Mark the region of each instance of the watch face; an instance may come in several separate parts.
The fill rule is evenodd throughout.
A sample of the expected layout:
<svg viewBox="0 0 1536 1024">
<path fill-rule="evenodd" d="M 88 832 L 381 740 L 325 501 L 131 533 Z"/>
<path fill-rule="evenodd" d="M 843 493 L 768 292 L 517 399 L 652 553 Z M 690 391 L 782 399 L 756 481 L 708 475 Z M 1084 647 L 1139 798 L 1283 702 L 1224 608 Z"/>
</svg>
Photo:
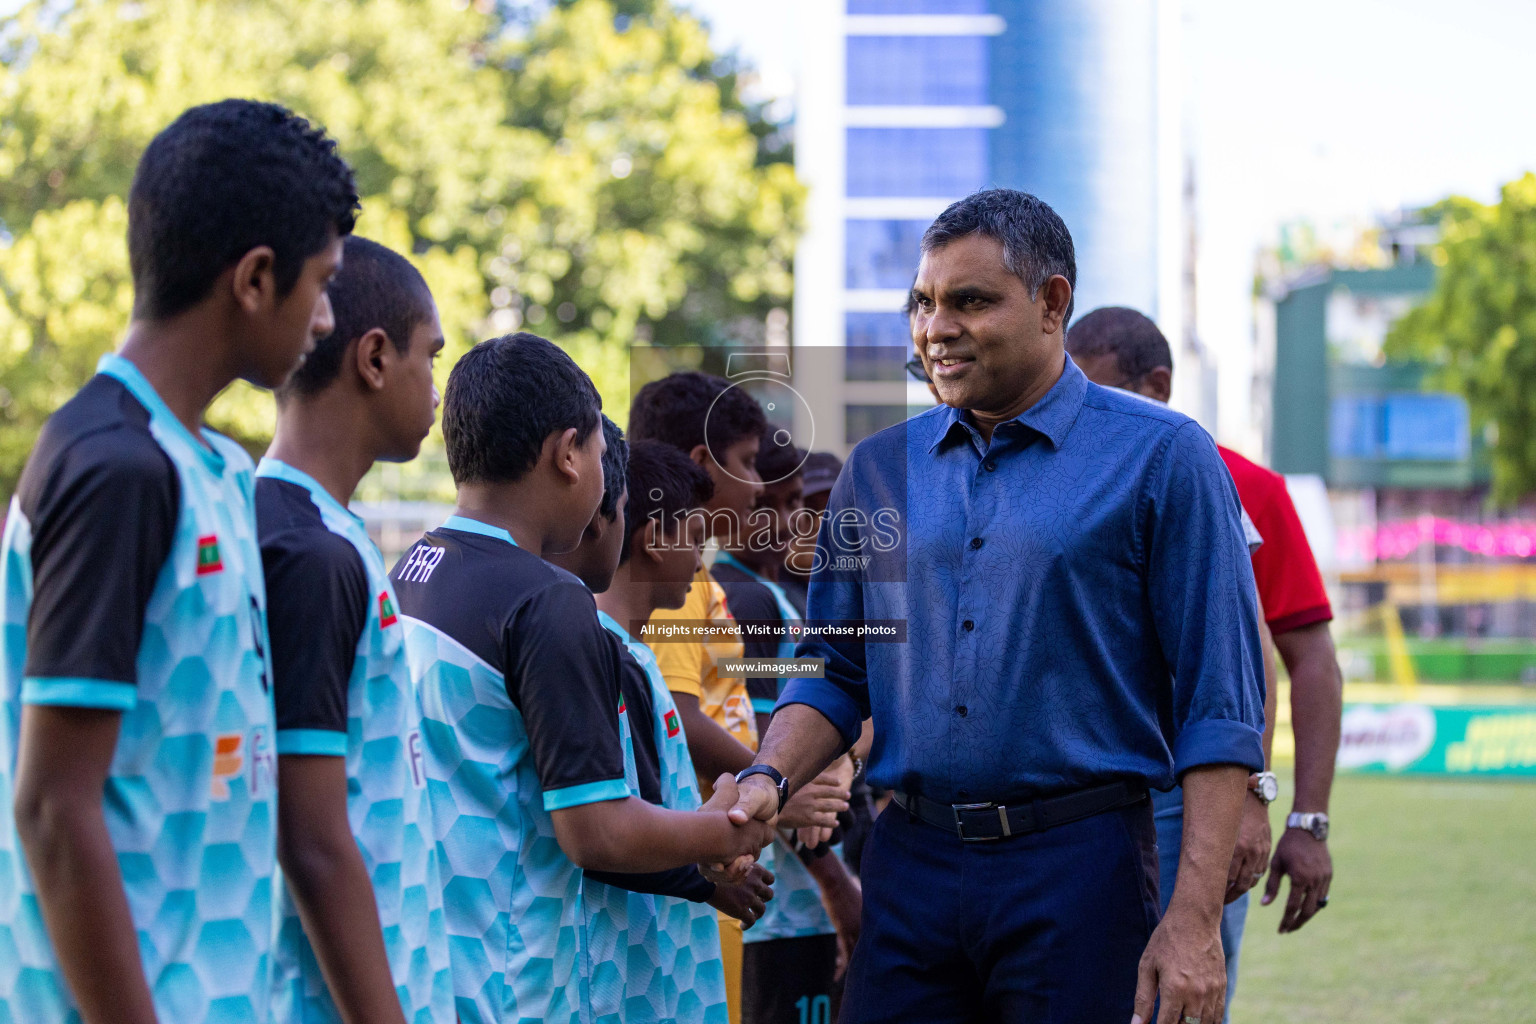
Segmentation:
<svg viewBox="0 0 1536 1024">
<path fill-rule="evenodd" d="M 1326 820 L 1314 820 L 1309 830 L 1314 837 L 1321 842 L 1327 839 L 1329 831 L 1329 822 Z"/>
<path fill-rule="evenodd" d="M 1278 780 L 1272 776 L 1265 776 L 1261 778 L 1259 786 L 1259 793 L 1265 803 L 1273 802 L 1278 796 Z"/>
</svg>

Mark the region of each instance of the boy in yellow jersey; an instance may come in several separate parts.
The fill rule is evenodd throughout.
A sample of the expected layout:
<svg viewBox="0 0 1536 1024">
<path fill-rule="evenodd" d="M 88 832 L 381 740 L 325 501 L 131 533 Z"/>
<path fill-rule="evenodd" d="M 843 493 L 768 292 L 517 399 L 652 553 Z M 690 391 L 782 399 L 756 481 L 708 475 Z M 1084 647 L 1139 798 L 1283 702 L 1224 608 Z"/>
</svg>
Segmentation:
<svg viewBox="0 0 1536 1024">
<path fill-rule="evenodd" d="M 745 677 L 720 677 L 720 661 L 743 656 L 744 646 L 721 585 L 701 567 L 682 608 L 656 610 L 646 636 L 675 701 L 702 786 L 723 772 L 737 773 L 751 765 L 758 737 Z M 763 487 L 754 462 L 769 425 L 758 402 L 741 387 L 719 377 L 691 371 L 676 373 L 643 386 L 632 403 L 629 433 L 632 441 L 657 440 L 680 449 L 711 475 L 715 492 L 703 511 L 710 536 L 727 543 L 745 534 L 747 520 Z M 780 827 L 835 827 L 837 813 L 848 809 L 848 781 L 830 774 L 799 791 L 777 819 Z M 721 916 L 721 937 L 731 1021 L 739 1023 L 742 944 L 740 921 Z M 706 623 L 710 627 L 704 639 L 667 639 L 654 629 L 667 623 L 685 627 L 697 636 Z"/>
</svg>

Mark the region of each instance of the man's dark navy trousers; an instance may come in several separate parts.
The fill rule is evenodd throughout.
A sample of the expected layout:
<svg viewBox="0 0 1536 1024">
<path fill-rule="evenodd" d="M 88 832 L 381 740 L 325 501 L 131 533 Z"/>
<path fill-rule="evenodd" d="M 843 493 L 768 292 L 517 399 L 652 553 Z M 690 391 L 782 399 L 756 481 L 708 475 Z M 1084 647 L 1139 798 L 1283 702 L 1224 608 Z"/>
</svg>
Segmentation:
<svg viewBox="0 0 1536 1024">
<path fill-rule="evenodd" d="M 1014 1022 L 1026 1024 L 1125 1024 L 1132 1015 L 1138 960 L 1159 918 L 1156 842 L 1150 801 L 1142 802 L 1035 833 L 986 842 L 965 843 L 957 835 L 918 821 L 894 803 L 877 820 L 862 865 L 864 896 L 861 934 L 848 975 L 842 1024 Z"/>
</svg>

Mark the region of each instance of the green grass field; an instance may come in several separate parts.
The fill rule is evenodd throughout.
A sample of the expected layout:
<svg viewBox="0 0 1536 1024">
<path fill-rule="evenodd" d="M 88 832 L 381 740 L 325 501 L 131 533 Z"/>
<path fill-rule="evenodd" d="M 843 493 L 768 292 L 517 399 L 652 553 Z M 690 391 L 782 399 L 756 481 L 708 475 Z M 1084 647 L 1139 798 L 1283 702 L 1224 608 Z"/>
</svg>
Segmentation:
<svg viewBox="0 0 1536 1024">
<path fill-rule="evenodd" d="M 1295 935 L 1276 935 L 1284 899 L 1262 908 L 1255 897 L 1248 919 L 1233 1019 L 1237 1024 L 1520 1024 L 1536 1020 L 1536 782 L 1445 780 L 1344 775 L 1336 781 L 1331 810 L 1335 874 L 1329 906 Z M 1284 824 L 1279 808 L 1290 803 L 1284 798 L 1276 804 L 1276 825 Z"/>
</svg>

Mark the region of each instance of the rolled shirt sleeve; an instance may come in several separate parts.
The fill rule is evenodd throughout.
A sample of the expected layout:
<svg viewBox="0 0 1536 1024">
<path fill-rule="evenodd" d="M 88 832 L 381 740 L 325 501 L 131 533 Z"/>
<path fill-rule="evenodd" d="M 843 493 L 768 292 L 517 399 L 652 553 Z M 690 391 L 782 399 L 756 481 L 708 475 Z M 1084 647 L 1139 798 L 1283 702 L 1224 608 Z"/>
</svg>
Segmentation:
<svg viewBox="0 0 1536 1024">
<path fill-rule="evenodd" d="M 1233 764 L 1263 770 L 1262 736 L 1264 695 L 1254 577 L 1242 526 L 1237 491 L 1208 434 L 1191 421 L 1172 433 L 1147 482 L 1142 535 L 1150 601 L 1156 632 L 1173 677 L 1171 742 L 1176 776 L 1203 765 Z"/>
</svg>

